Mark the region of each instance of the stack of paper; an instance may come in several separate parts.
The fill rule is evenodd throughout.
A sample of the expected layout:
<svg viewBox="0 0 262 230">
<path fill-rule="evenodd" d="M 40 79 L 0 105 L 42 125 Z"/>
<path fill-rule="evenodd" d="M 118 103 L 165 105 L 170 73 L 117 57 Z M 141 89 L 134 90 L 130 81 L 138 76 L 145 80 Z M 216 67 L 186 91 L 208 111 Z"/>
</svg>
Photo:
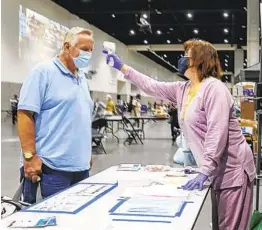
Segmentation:
<svg viewBox="0 0 262 230">
<path fill-rule="evenodd" d="M 117 169 L 117 171 L 136 171 L 140 170 L 141 166 L 141 164 L 120 164 Z"/>
<path fill-rule="evenodd" d="M 109 211 L 109 215 L 110 215 L 113 221 L 139 222 L 169 223 L 171 223 L 176 216 L 180 216 L 187 202 L 185 202 L 180 199 L 175 198 L 171 197 L 150 197 L 145 196 L 141 197 L 137 197 L 125 198 L 120 199 L 116 205 Z"/>
<path fill-rule="evenodd" d="M 187 200 L 191 192 L 189 191 L 178 189 L 176 185 L 168 184 L 166 185 L 154 185 L 146 187 L 130 187 L 126 189 L 122 196 L 125 197 L 138 197 L 142 196 L 153 197 L 167 197 L 180 198 L 180 200 Z"/>
</svg>

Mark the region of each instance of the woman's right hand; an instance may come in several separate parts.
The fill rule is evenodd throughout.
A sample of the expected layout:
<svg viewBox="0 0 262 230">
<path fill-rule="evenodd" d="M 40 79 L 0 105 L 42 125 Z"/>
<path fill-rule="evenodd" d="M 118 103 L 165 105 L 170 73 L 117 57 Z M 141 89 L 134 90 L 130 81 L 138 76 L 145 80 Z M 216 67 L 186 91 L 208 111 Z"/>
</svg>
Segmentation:
<svg viewBox="0 0 262 230">
<path fill-rule="evenodd" d="M 124 64 L 123 63 L 118 56 L 114 53 L 108 53 L 107 56 L 106 60 L 107 64 L 118 70 L 121 70 Z"/>
</svg>

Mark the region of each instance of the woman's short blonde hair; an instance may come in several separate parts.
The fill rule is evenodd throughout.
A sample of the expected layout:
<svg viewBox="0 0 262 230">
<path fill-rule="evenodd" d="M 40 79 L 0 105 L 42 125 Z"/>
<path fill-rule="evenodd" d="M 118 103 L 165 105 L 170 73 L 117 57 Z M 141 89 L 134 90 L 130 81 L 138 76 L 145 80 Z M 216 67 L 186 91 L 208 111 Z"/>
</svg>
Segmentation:
<svg viewBox="0 0 262 230">
<path fill-rule="evenodd" d="M 217 51 L 214 46 L 210 43 L 206 41 L 202 40 L 193 39 L 186 41 L 184 44 L 185 53 L 188 53 L 190 49 L 190 66 L 192 67 L 196 67 L 197 71 L 198 71 L 200 80 L 202 80 L 211 76 L 216 78 L 220 78 L 224 74 L 223 73 L 218 55 Z"/>
</svg>

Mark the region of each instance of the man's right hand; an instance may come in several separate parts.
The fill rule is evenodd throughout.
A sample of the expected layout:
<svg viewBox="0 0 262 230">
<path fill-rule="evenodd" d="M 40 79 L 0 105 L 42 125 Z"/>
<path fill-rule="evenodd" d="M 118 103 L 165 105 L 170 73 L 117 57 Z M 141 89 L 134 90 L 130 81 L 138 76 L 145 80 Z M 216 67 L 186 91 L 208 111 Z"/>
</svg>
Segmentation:
<svg viewBox="0 0 262 230">
<path fill-rule="evenodd" d="M 33 181 L 35 183 L 39 180 L 39 176 L 42 172 L 42 161 L 38 155 L 37 157 L 36 153 L 29 161 L 24 160 L 24 172 L 25 178 L 26 178 Z"/>
</svg>

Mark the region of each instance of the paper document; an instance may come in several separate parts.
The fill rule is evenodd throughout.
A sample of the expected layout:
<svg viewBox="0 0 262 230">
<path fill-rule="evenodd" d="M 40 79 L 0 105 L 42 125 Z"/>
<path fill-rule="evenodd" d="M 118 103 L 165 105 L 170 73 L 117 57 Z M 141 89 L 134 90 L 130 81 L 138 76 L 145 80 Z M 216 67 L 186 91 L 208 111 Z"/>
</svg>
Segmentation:
<svg viewBox="0 0 262 230">
<path fill-rule="evenodd" d="M 124 197 L 138 197 L 142 196 L 159 197 L 171 197 L 178 198 L 176 197 L 187 199 L 189 196 L 191 192 L 189 191 L 183 190 L 176 188 L 179 186 L 170 184 L 171 185 L 154 185 L 146 187 L 131 187 L 126 189 L 122 195 Z"/>
<path fill-rule="evenodd" d="M 83 206 L 87 206 L 87 204 L 93 202 L 110 191 L 117 186 L 117 184 L 87 183 L 80 183 L 52 197 L 48 198 L 37 204 L 30 207 L 25 211 L 55 212 L 70 213 L 74 213 Z"/>
<path fill-rule="evenodd" d="M 117 171 L 137 171 L 141 169 L 141 164 L 120 164 L 117 169 Z"/>
<path fill-rule="evenodd" d="M 31 219 L 15 220 L 10 223 L 8 227 L 11 228 L 41 228 L 49 226 L 55 226 L 56 224 L 56 217 L 49 217 L 45 218 L 41 218 Z"/>
<path fill-rule="evenodd" d="M 181 205 L 182 202 L 176 199 L 159 198 L 155 197 L 156 198 L 148 197 L 137 197 L 133 198 L 133 197 L 124 202 L 114 213 L 114 214 L 118 214 L 119 213 L 132 215 L 139 214 L 139 215 L 144 214 L 150 216 L 166 216 L 173 217 L 179 209 Z"/>
</svg>

